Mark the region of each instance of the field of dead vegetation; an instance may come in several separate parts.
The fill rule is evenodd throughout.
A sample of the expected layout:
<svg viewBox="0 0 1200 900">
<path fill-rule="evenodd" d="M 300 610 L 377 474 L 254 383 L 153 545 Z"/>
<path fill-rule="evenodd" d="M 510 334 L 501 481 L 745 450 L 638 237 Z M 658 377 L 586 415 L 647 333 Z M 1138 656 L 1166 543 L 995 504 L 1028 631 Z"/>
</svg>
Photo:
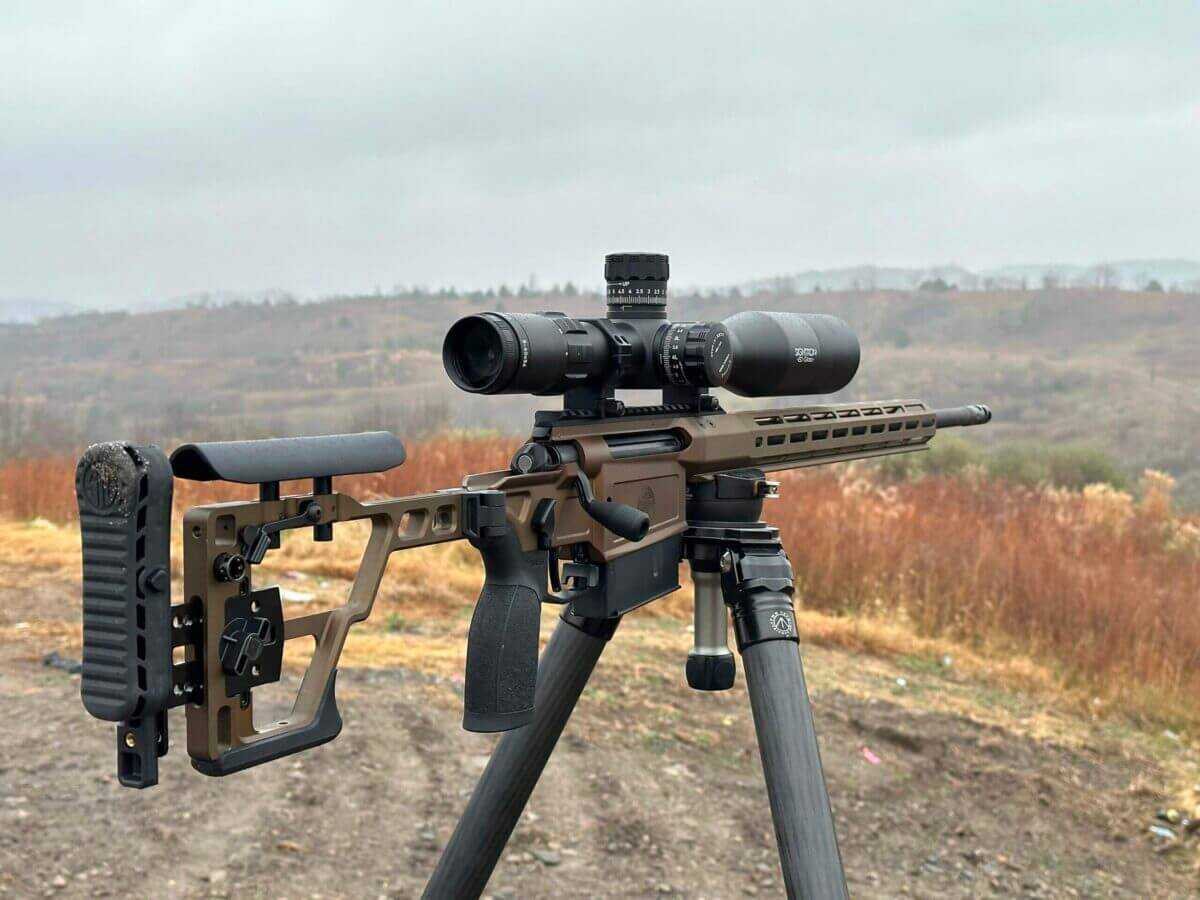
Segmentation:
<svg viewBox="0 0 1200 900">
<path fill-rule="evenodd" d="M 862 467 L 787 476 L 766 517 L 781 527 L 797 576 L 800 623 L 843 847 L 855 896 L 1184 896 L 1195 890 L 1200 799 L 1200 615 L 1200 522 L 1173 510 L 1171 478 L 1149 471 L 1128 493 L 1103 484 L 1077 490 L 1013 486 L 976 471 L 895 481 Z M 299 864 L 307 881 L 287 896 L 413 896 L 442 846 L 488 745 L 457 730 L 465 630 L 481 576 L 476 553 L 464 543 L 394 555 L 372 618 L 353 633 L 345 652 L 347 732 L 339 741 L 293 763 L 253 772 L 239 782 L 263 791 L 260 814 L 234 816 L 241 843 L 203 818 L 205 809 L 228 816 L 221 792 L 172 757 L 165 790 L 180 789 L 204 837 L 193 863 L 176 872 L 169 847 L 193 845 L 185 823 L 170 824 L 148 798 L 129 799 L 112 785 L 110 731 L 83 717 L 75 678 L 55 666 L 79 656 L 78 553 L 70 457 L 44 457 L 0 465 L 0 713 L 16 725 L 0 742 L 0 821 L 43 834 L 44 851 L 10 830 L 0 841 L 0 894 L 95 895 L 114 858 L 70 835 L 67 795 L 155 820 L 152 834 L 124 824 L 118 837 L 147 872 L 171 880 L 167 896 L 279 896 L 268 875 Z M 492 887 L 495 897 L 775 895 L 780 891 L 743 690 L 699 700 L 681 685 L 691 611 L 686 588 L 629 618 L 564 740 L 564 760 L 552 767 Z M 366 534 L 343 525 L 333 546 L 288 539 L 262 569 L 283 587 L 287 614 L 303 614 L 342 602 Z M 367 498 L 455 485 L 464 473 L 503 466 L 511 441 L 455 435 L 412 445 L 407 464 L 389 474 L 339 481 L 339 489 Z M 319 848 L 305 823 L 310 809 L 364 843 L 337 847 L 357 860 L 361 880 L 351 890 L 332 873 L 333 847 Z M 395 858 L 381 859 L 358 804 L 407 823 Z M 684 826 L 690 804 L 719 795 L 729 813 L 699 830 Z M 178 482 L 176 509 L 237 494 L 233 489 Z M 630 882 L 615 888 L 588 865 L 598 855 L 629 870 Z M 306 660 L 287 658 L 288 675 L 264 706 L 283 704 Z M 49 747 L 37 740 L 39 761 L 23 750 L 43 714 L 55 730 Z M 321 797 L 330 770 L 351 793 Z M 689 861 L 716 858 L 721 868 L 701 873 Z"/>
<path fill-rule="evenodd" d="M 1200 518 L 1177 515 L 1172 506 L 1172 478 L 1146 471 L 1133 494 L 1098 483 L 1077 491 L 1013 485 L 968 469 L 959 477 L 926 477 L 891 483 L 869 468 L 846 468 L 782 475 L 782 499 L 767 504 L 766 517 L 780 528 L 797 576 L 797 594 L 805 607 L 854 622 L 864 650 L 902 633 L 920 642 L 952 641 L 1004 662 L 1014 683 L 1046 682 L 1065 698 L 1095 714 L 1110 710 L 1170 727 L 1190 727 L 1200 721 Z M 361 497 L 396 496 L 456 485 L 464 474 L 504 467 L 514 446 L 511 441 L 451 434 L 411 446 L 408 462 L 391 473 L 340 480 L 339 488 Z M 73 459 L 62 455 L 0 465 L 0 517 L 66 523 L 74 518 Z M 178 482 L 176 512 L 199 503 L 250 494 L 233 486 Z M 303 566 L 334 564 L 329 554 L 299 543 Z M 683 598 L 657 606 L 686 616 Z M 344 571 L 355 563 L 350 557 L 335 556 Z M 467 547 L 461 565 L 476 565 Z"/>
</svg>

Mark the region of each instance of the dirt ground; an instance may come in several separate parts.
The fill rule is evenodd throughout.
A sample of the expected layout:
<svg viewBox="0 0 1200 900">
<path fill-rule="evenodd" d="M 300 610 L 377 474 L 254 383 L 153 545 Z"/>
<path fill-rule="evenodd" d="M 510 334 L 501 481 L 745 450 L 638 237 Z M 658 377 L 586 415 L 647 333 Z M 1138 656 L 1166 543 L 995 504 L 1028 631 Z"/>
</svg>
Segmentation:
<svg viewBox="0 0 1200 900">
<path fill-rule="evenodd" d="M 113 729 L 87 717 L 78 700 L 78 676 L 43 663 L 50 650 L 77 658 L 77 588 L 68 575 L 38 573 L 13 561 L 0 574 L 0 896 L 308 897 L 417 897 L 484 763 L 494 740 L 460 730 L 461 681 L 453 665 L 390 667 L 355 665 L 352 640 L 337 684 L 346 725 L 339 740 L 316 750 L 224 779 L 205 778 L 191 769 L 182 746 L 183 714 L 171 713 L 176 747 L 161 763 L 161 784 L 140 793 L 115 783 Z M 1195 843 L 1165 844 L 1147 829 L 1180 780 L 1195 771 L 1195 752 L 1171 739 L 1058 714 L 1044 700 L 1008 693 L 958 674 L 953 663 L 862 657 L 827 648 L 803 647 L 845 866 L 854 897 L 1179 897 L 1196 895 Z M 600 665 L 488 888 L 494 898 L 783 896 L 745 686 L 714 696 L 688 691 L 682 678 L 690 635 L 680 621 L 635 614 L 623 626 Z M 454 633 L 393 623 L 385 638 L 420 648 L 424 640 L 461 646 L 470 608 L 453 618 Z M 299 683 L 292 669 L 264 712 Z"/>
</svg>

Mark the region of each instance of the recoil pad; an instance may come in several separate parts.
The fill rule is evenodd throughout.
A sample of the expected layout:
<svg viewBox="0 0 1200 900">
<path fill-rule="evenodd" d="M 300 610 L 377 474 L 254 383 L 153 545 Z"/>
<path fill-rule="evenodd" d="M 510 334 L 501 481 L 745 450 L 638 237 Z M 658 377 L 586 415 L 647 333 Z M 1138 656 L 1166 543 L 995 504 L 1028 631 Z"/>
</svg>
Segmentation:
<svg viewBox="0 0 1200 900">
<path fill-rule="evenodd" d="M 117 722 L 151 715 L 167 707 L 171 689 L 170 532 L 173 483 L 169 462 L 159 447 L 114 442 L 91 445 L 77 463 L 75 487 L 79 510 L 83 563 L 82 592 L 83 634 L 81 698 L 87 711 L 99 719 Z"/>
<path fill-rule="evenodd" d="M 170 463 L 158 446 L 113 442 L 91 445 L 79 460 L 75 482 L 82 546 L 82 648 L 81 699 L 88 712 L 100 719 L 116 722 L 117 772 L 121 785 L 142 789 L 158 783 L 158 757 L 166 753 L 168 745 L 166 711 L 172 703 L 173 676 L 170 565 L 170 537 L 173 479 Z"/>
<path fill-rule="evenodd" d="M 468 637 L 464 692 L 464 729 L 475 732 L 507 731 L 527 724 L 533 719 L 541 603 L 545 588 L 545 551 L 523 552 L 518 538 L 506 519 L 505 497 L 501 492 L 483 491 L 464 497 L 464 530 L 472 545 L 481 552 L 486 578 L 473 614 Z"/>
</svg>

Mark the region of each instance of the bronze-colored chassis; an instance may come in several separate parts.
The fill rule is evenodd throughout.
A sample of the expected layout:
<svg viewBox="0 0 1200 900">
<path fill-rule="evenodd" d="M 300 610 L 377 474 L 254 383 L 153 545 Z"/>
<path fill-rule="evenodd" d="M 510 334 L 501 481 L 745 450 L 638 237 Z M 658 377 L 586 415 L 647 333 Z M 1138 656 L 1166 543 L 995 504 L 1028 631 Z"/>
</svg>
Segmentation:
<svg viewBox="0 0 1200 900">
<path fill-rule="evenodd" d="M 573 443 L 579 460 L 549 471 L 517 475 L 507 470 L 468 476 L 462 488 L 363 503 L 341 492 L 268 501 L 227 503 L 192 508 L 184 518 L 184 582 L 190 610 L 199 610 L 202 641 L 203 702 L 187 704 L 187 751 L 196 760 L 217 760 L 227 751 L 302 730 L 313 722 L 351 625 L 368 617 L 391 552 L 464 538 L 461 498 L 472 491 L 497 490 L 505 492 L 508 518 L 526 551 L 538 546 L 531 519 L 540 500 L 555 499 L 559 509 L 551 545 L 558 549 L 584 544 L 595 562 L 605 562 L 684 532 L 687 483 L 722 471 L 750 467 L 771 471 L 923 450 L 936 430 L 935 416 L 923 402 L 907 400 L 876 403 L 799 407 L 713 415 L 657 415 L 560 423 L 551 429 L 548 441 Z M 300 515 L 302 502 L 319 504 L 325 524 L 369 519 L 373 529 L 345 606 L 284 621 L 284 641 L 307 636 L 315 639 L 315 650 L 288 718 L 256 731 L 250 695 L 227 696 L 224 672 L 216 651 L 225 623 L 225 602 L 238 593 L 238 585 L 216 579 L 213 560 L 237 547 L 242 529 Z M 649 514 L 652 527 L 644 540 L 636 545 L 613 534 L 587 516 L 576 498 L 574 481 L 580 471 L 589 478 L 597 496 L 636 506 Z M 617 459 L 605 436 L 666 432 L 679 437 L 681 450 Z"/>
<path fill-rule="evenodd" d="M 227 697 L 224 673 L 215 650 L 205 653 L 202 662 L 205 687 L 204 703 L 187 705 L 188 752 L 195 758 L 213 760 L 229 749 L 301 729 L 310 724 L 341 652 L 350 625 L 365 619 L 370 613 L 388 558 L 393 551 L 461 539 L 460 489 L 363 504 L 339 492 L 311 498 L 322 507 L 324 523 L 370 519 L 372 530 L 346 604 L 342 607 L 285 620 L 285 641 L 310 635 L 316 642 L 312 660 L 305 674 L 290 717 L 261 731 L 254 730 L 252 702 L 244 704 L 240 696 Z M 204 647 L 216 648 L 225 625 L 225 602 L 238 593 L 238 585 L 217 580 L 212 567 L 217 555 L 235 550 L 241 529 L 298 515 L 303 497 L 286 497 L 277 501 L 225 503 L 193 508 L 184 518 L 184 589 L 192 606 L 201 608 Z"/>
</svg>

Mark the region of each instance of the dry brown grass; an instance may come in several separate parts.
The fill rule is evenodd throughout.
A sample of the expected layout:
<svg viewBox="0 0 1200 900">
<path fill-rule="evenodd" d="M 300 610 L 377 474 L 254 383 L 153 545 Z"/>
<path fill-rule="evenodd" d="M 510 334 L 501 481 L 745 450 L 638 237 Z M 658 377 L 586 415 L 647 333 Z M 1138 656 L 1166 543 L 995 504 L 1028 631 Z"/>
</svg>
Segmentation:
<svg viewBox="0 0 1200 900">
<path fill-rule="evenodd" d="M 1055 666 L 1066 686 L 1091 693 L 1100 705 L 1114 704 L 1171 720 L 1194 720 L 1200 691 L 1200 529 L 1195 522 L 1171 514 L 1168 477 L 1147 472 L 1141 500 L 1099 485 L 1077 492 L 1013 488 L 976 478 L 933 478 L 885 487 L 851 470 L 815 474 L 787 477 L 782 500 L 769 516 L 780 526 L 798 577 L 798 590 L 808 608 L 892 622 L 924 638 L 947 637 L 998 657 L 1031 657 Z"/>
<path fill-rule="evenodd" d="M 387 473 L 342 478 L 337 481 L 338 489 L 362 498 L 414 494 L 459 485 L 465 474 L 506 467 L 516 446 L 512 439 L 477 437 L 450 432 L 434 440 L 409 445 L 407 460 L 402 466 Z M 75 459 L 65 455 L 10 460 L 0 466 L 0 516 L 18 520 L 42 518 L 55 522 L 73 522 L 77 517 L 74 489 Z M 256 496 L 255 487 L 218 483 L 203 483 L 176 480 L 175 485 L 175 502 L 178 509 L 230 499 L 250 499 Z M 282 492 L 302 493 L 306 487 L 285 485 Z"/>
<path fill-rule="evenodd" d="M 1178 725 L 1200 721 L 1200 524 L 1171 513 L 1169 478 L 1149 472 L 1139 499 L 1098 485 L 1076 492 L 1012 488 L 977 477 L 927 479 L 896 485 L 880 485 L 866 470 L 844 469 L 784 475 L 783 499 L 768 506 L 768 518 L 780 526 L 797 575 L 797 595 L 806 610 L 803 623 L 808 638 L 877 654 L 938 658 L 945 653 L 1012 686 L 1057 692 L 1096 714 L 1109 710 Z M 373 646 L 358 651 L 400 663 L 408 645 L 390 636 L 428 620 L 466 618 L 482 577 L 476 553 L 465 543 L 394 555 L 373 616 Z M 514 446 L 511 440 L 451 436 L 411 448 L 410 461 L 390 474 L 341 480 L 340 488 L 361 496 L 399 495 L 458 484 L 463 473 L 504 466 Z M 340 603 L 346 580 L 354 573 L 366 531 L 343 525 L 333 546 L 292 538 L 268 558 L 268 571 L 313 593 L 318 606 Z M 0 466 L 0 518 L 70 520 L 74 515 L 71 460 L 52 458 Z M 0 559 L 30 573 L 79 565 L 73 531 L 25 527 L 0 529 Z M 248 493 L 237 488 L 179 482 L 177 508 Z M 649 608 L 648 615 L 690 617 L 689 593 L 682 591 Z M 461 646 L 446 642 L 447 667 L 461 656 Z"/>
</svg>

